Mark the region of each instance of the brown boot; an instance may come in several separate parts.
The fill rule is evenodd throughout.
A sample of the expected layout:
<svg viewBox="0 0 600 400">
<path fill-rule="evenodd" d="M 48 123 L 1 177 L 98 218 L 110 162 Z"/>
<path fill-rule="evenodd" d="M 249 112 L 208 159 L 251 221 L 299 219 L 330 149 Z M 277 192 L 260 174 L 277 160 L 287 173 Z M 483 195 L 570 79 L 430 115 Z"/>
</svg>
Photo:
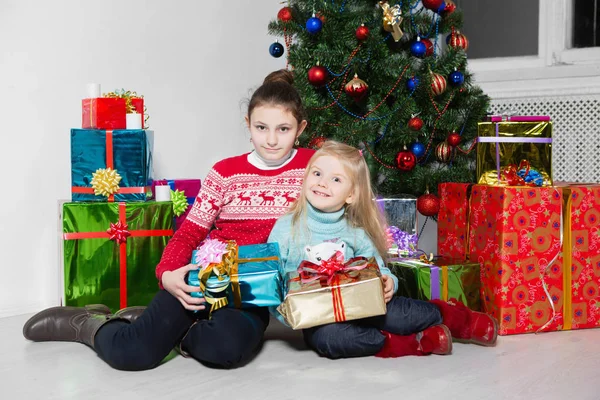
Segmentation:
<svg viewBox="0 0 600 400">
<path fill-rule="evenodd" d="M 117 317 L 125 319 L 132 323 L 145 311 L 147 307 L 145 306 L 132 306 L 120 310 L 115 313 L 114 316 Z"/>
<path fill-rule="evenodd" d="M 103 305 L 89 305 L 84 307 L 53 307 L 42 311 L 36 314 L 27 321 L 23 328 L 23 334 L 26 339 L 34 341 L 69 341 L 83 343 L 94 348 L 94 337 L 98 330 L 106 323 L 115 318 L 110 315 L 110 309 Z"/>
</svg>

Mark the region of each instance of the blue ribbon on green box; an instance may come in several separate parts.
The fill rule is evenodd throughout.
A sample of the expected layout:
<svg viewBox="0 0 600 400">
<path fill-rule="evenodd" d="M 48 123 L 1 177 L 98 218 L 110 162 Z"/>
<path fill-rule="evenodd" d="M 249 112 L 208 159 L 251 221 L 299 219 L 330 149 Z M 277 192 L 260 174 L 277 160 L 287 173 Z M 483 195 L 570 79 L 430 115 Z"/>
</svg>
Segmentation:
<svg viewBox="0 0 600 400">
<path fill-rule="evenodd" d="M 212 276 L 207 280 L 206 289 L 212 297 L 212 292 L 221 293 L 222 286 L 227 286 L 224 294 L 228 301 L 227 307 L 235 307 L 234 291 L 238 290 L 241 298 L 241 308 L 276 306 L 282 303 L 282 280 L 280 272 L 281 265 L 279 247 L 277 243 L 267 243 L 254 245 L 238 246 L 237 269 L 232 271 L 230 276 L 220 279 L 216 276 Z M 188 275 L 188 285 L 200 287 L 199 270 L 193 270 Z M 204 297 L 204 292 L 191 292 L 192 297 Z M 196 250 L 192 255 L 192 264 L 196 259 Z M 274 258 L 267 261 L 262 261 L 266 258 Z M 261 261 L 252 261 L 256 259 Z"/>
</svg>

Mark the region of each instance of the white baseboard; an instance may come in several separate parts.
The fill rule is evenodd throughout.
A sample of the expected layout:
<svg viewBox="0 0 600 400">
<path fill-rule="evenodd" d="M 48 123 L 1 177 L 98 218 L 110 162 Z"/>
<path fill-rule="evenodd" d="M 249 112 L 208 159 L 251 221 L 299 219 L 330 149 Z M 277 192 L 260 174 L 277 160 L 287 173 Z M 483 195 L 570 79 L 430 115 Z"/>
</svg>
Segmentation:
<svg viewBox="0 0 600 400">
<path fill-rule="evenodd" d="M 20 304 L 16 306 L 12 307 L 0 307 L 0 318 L 4 318 L 25 314 L 30 314 L 35 313 L 44 309 L 52 306 L 53 305 L 38 303 L 30 303 L 28 304 Z"/>
</svg>

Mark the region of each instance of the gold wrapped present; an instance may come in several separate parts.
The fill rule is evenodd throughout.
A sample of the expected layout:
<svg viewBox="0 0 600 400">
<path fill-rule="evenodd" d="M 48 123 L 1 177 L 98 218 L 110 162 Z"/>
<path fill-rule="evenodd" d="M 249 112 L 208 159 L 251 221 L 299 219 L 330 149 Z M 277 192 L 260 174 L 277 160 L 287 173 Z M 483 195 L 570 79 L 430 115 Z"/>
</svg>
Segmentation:
<svg viewBox="0 0 600 400">
<path fill-rule="evenodd" d="M 293 329 L 302 329 L 325 324 L 359 319 L 386 314 L 386 308 L 380 270 L 374 258 L 355 257 L 344 264 L 332 258 L 317 265 L 305 260 L 298 268 L 298 272 L 288 273 L 286 277 L 287 294 L 284 301 L 277 309 Z"/>
<path fill-rule="evenodd" d="M 499 117 L 491 117 L 491 122 L 482 122 L 478 124 L 477 163 L 477 175 L 478 183 L 499 186 L 552 186 L 551 156 L 552 136 L 552 124 L 548 116 L 514 116 L 506 119 Z"/>
</svg>

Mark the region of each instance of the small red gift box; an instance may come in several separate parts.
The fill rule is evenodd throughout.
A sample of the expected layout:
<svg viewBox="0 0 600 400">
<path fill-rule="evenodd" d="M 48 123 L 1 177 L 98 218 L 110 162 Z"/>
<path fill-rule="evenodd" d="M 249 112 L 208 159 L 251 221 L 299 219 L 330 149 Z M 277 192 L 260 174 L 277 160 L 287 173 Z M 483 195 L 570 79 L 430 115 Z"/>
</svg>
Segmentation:
<svg viewBox="0 0 600 400">
<path fill-rule="evenodd" d="M 127 110 L 125 98 L 107 97 L 91 98 L 82 100 L 82 128 L 91 129 L 114 129 L 112 130 L 126 129 L 126 116 Z M 131 98 L 131 103 L 133 107 L 140 116 L 143 128 L 144 124 L 144 102 L 143 98 Z"/>
</svg>

